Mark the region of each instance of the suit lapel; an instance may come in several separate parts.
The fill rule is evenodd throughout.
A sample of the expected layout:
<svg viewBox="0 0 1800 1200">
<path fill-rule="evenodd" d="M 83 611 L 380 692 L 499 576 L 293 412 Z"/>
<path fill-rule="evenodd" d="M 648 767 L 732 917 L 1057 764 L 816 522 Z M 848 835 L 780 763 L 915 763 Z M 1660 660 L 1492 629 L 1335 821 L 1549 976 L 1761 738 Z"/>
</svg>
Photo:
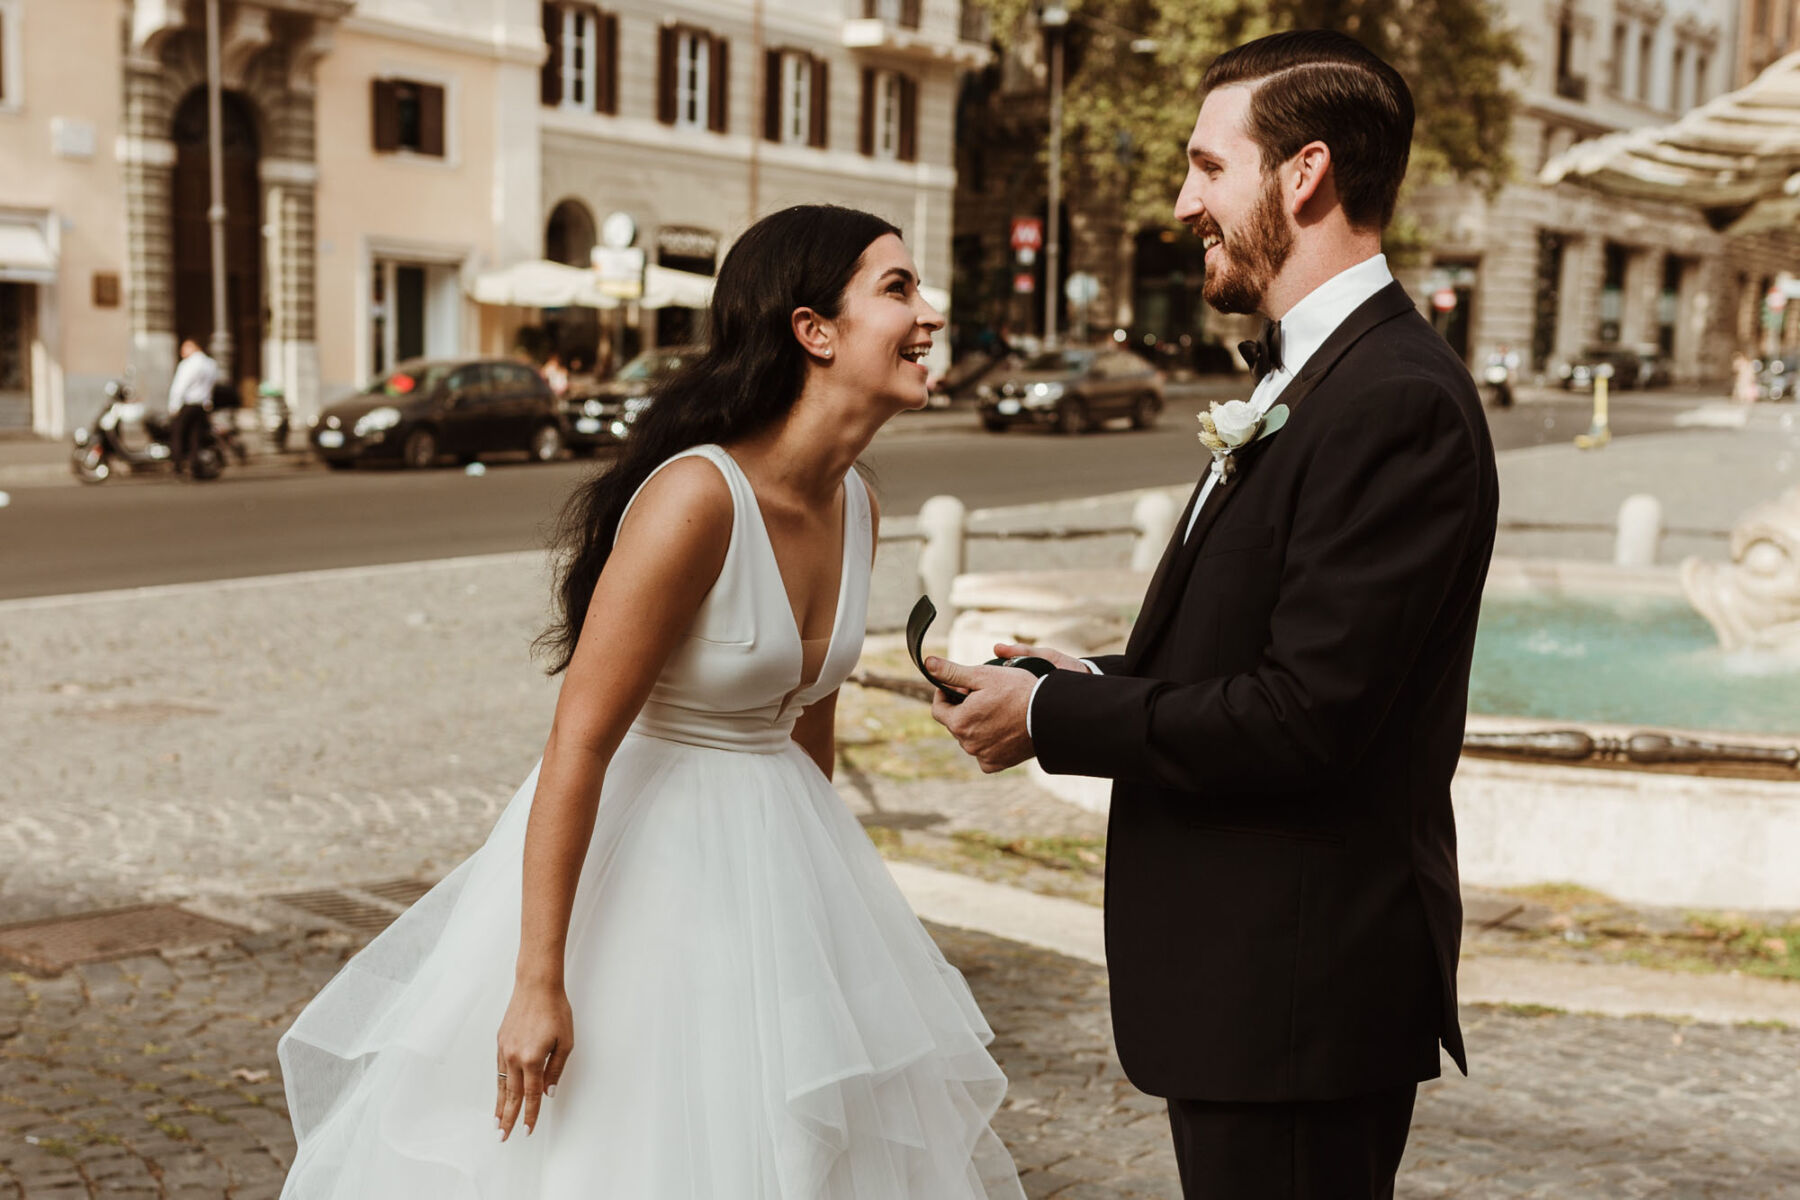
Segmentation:
<svg viewBox="0 0 1800 1200">
<path fill-rule="evenodd" d="M 1194 522 L 1191 536 L 1182 541 L 1195 500 L 1191 498 L 1146 594 L 1144 607 L 1129 639 L 1126 652 L 1128 673 L 1139 666 L 1175 612 L 1206 536 L 1232 495 L 1243 489 L 1245 476 L 1279 433 L 1237 452 L 1238 466 L 1233 479 L 1216 484 Z M 1310 395 L 1352 345 L 1376 327 L 1416 308 L 1402 286 L 1394 281 L 1356 308 L 1309 358 L 1304 368 L 1283 390 L 1274 403 L 1289 407 L 1291 422 L 1294 409 Z M 1195 499 L 1206 481 L 1204 475 L 1195 492 Z"/>
</svg>

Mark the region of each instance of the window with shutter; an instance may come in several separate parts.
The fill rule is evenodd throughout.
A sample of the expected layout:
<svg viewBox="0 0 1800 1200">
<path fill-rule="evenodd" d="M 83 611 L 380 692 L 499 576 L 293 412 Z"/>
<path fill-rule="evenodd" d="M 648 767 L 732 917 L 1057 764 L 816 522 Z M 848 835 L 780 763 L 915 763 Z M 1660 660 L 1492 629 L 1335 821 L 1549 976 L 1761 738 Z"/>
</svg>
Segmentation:
<svg viewBox="0 0 1800 1200">
<path fill-rule="evenodd" d="M 864 153 L 879 159 L 911 161 L 909 153 L 914 150 L 912 139 L 914 135 L 916 94 L 912 80 L 895 72 L 886 70 L 866 70 L 864 89 Z"/>
<path fill-rule="evenodd" d="M 875 152 L 875 114 L 877 73 L 874 69 L 865 67 L 862 71 L 860 97 L 859 130 L 858 139 L 859 153 L 871 157 Z"/>
<path fill-rule="evenodd" d="M 768 140 L 795 145 L 815 145 L 813 132 L 817 60 L 804 51 L 768 51 L 765 56 L 764 134 Z"/>
<path fill-rule="evenodd" d="M 729 43 L 724 37 L 711 38 L 710 56 L 710 75 L 708 90 L 708 114 L 707 127 L 711 132 L 725 133 L 728 129 L 729 83 Z"/>
<path fill-rule="evenodd" d="M 723 105 L 714 94 L 715 77 L 724 63 L 714 61 L 715 51 L 723 51 L 723 44 L 704 31 L 677 26 L 673 31 L 673 115 L 670 123 L 681 129 L 721 129 L 724 115 Z"/>
<path fill-rule="evenodd" d="M 547 55 L 541 70 L 541 102 L 548 107 L 561 104 L 563 59 L 562 32 L 563 24 L 561 11 L 557 5 L 545 2 L 541 7 L 544 39 L 547 47 Z"/>
<path fill-rule="evenodd" d="M 829 63 L 824 59 L 816 58 L 812 60 L 812 75 L 810 96 L 811 106 L 808 143 L 815 148 L 826 148 L 828 144 L 829 84 Z"/>
<path fill-rule="evenodd" d="M 782 132 L 783 85 L 783 61 L 785 56 L 781 51 L 769 50 L 764 54 L 763 135 L 765 140 L 777 142 L 781 140 Z"/>
<path fill-rule="evenodd" d="M 373 147 L 379 152 L 405 151 L 431 157 L 443 157 L 446 152 L 446 93 L 442 86 L 401 79 L 377 79 L 372 82 Z"/>
<path fill-rule="evenodd" d="M 901 0 L 899 18 L 899 24 L 906 29 L 916 30 L 920 27 L 921 19 L 921 0 Z"/>
<path fill-rule="evenodd" d="M 664 26 L 659 31 L 659 58 L 657 114 L 659 122 L 673 125 L 677 120 L 677 79 L 679 64 L 678 30 L 672 26 Z"/>
<path fill-rule="evenodd" d="M 616 13 L 604 13 L 599 17 L 600 40 L 598 63 L 600 82 L 597 90 L 596 101 L 598 112 L 616 115 L 618 111 L 618 66 L 619 50 L 618 17 Z"/>
<path fill-rule="evenodd" d="M 917 124 L 918 90 L 916 81 L 906 75 L 896 76 L 898 99 L 898 126 L 896 156 L 900 161 L 913 162 L 917 160 Z"/>
</svg>

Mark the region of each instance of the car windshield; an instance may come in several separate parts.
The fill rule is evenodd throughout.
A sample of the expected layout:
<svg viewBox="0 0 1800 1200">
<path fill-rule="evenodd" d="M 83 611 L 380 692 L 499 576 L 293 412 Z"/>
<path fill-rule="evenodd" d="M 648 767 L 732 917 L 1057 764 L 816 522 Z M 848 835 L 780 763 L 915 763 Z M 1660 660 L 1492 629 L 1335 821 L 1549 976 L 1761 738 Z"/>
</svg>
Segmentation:
<svg viewBox="0 0 1800 1200">
<path fill-rule="evenodd" d="M 646 352 L 635 357 L 618 372 L 616 379 L 623 381 L 643 381 L 653 379 L 679 368 L 685 360 L 682 355 L 664 352 Z"/>
<path fill-rule="evenodd" d="M 429 393 L 437 388 L 452 367 L 445 365 L 405 364 L 390 373 L 379 376 L 365 388 L 364 394 L 397 397 Z"/>
<path fill-rule="evenodd" d="M 1095 355 L 1090 351 L 1074 350 L 1043 351 L 1026 359 L 1020 369 L 1030 372 L 1069 371 L 1077 372 L 1086 370 L 1091 364 Z"/>
</svg>

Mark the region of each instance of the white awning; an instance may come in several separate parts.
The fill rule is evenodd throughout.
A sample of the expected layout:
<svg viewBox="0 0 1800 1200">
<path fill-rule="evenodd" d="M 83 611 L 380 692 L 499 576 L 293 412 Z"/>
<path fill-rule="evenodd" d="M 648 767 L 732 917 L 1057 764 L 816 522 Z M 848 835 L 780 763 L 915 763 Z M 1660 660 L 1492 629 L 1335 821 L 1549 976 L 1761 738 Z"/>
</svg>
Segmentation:
<svg viewBox="0 0 1800 1200">
<path fill-rule="evenodd" d="M 56 278 L 56 260 L 41 229 L 35 224 L 0 222 L 0 282 L 53 283 Z"/>
<path fill-rule="evenodd" d="M 653 309 L 667 307 L 704 308 L 710 305 L 715 281 L 712 277 L 650 264 L 645 269 L 644 294 L 638 302 L 641 307 Z"/>
<path fill-rule="evenodd" d="M 1618 132 L 1576 144 L 1546 164 L 1539 177 L 1551 185 L 1566 179 L 1616 195 L 1681 203 L 1703 210 L 1713 227 L 1738 232 L 1793 227 L 1800 210 L 1800 52 L 1778 60 L 1742 89 L 1720 96 L 1690 111 L 1674 124 Z"/>
<path fill-rule="evenodd" d="M 587 307 L 607 309 L 618 307 L 620 301 L 599 291 L 596 274 L 590 270 L 544 260 L 522 261 L 503 269 L 476 275 L 469 294 L 480 304 L 542 308 Z"/>
</svg>

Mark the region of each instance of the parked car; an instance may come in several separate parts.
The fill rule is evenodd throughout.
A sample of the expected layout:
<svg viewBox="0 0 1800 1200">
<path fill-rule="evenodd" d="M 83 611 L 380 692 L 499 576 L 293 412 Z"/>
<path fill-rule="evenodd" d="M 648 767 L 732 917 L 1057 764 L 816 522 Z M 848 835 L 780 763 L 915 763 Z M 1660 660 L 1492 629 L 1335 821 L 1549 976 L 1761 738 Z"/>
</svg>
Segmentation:
<svg viewBox="0 0 1800 1200">
<path fill-rule="evenodd" d="M 658 347 L 636 355 L 607 380 L 573 385 L 561 402 L 571 450 L 579 454 L 592 454 L 597 448 L 623 443 L 638 415 L 650 406 L 650 391 L 667 376 L 699 355 L 703 348 L 696 346 Z"/>
<path fill-rule="evenodd" d="M 1107 348 L 1070 348 L 1037 353 L 1005 368 L 977 387 L 980 418 L 985 429 L 998 433 L 1018 423 L 1049 426 L 1065 434 L 1092 429 L 1110 418 L 1128 416 L 1134 429 L 1153 426 L 1163 408 L 1163 376 L 1156 368 L 1131 353 Z"/>
<path fill-rule="evenodd" d="M 1558 364 L 1554 370 L 1564 390 L 1590 390 L 1600 366 L 1610 367 L 1609 388 L 1615 390 L 1634 388 L 1642 385 L 1644 377 L 1644 363 L 1640 352 L 1628 347 L 1616 345 L 1595 346 Z"/>
<path fill-rule="evenodd" d="M 359 394 L 326 407 L 312 425 L 308 441 L 321 459 L 334 469 L 348 468 L 359 461 L 395 461 L 412 468 L 427 468 L 446 455 L 468 463 L 490 452 L 523 451 L 537 461 L 553 461 L 563 450 L 565 435 L 556 401 L 543 377 L 528 365 L 506 360 L 409 360 L 375 379 Z"/>
</svg>

